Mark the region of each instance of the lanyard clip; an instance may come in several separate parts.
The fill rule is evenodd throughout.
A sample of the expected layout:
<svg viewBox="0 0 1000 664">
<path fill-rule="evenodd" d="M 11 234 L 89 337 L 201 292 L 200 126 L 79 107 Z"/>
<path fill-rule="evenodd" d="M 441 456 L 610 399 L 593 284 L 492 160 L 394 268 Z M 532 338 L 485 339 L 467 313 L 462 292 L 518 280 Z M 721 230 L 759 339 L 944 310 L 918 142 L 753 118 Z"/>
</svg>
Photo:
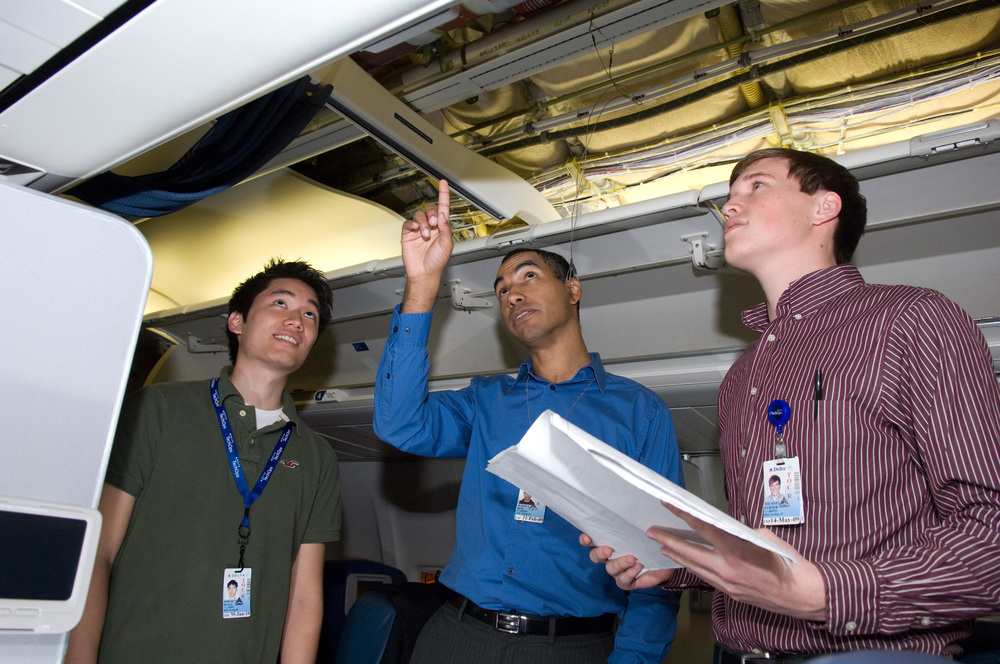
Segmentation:
<svg viewBox="0 0 1000 664">
<path fill-rule="evenodd" d="M 248 542 L 251 530 L 249 520 L 249 507 L 246 507 L 243 519 L 238 529 L 238 535 L 241 546 L 245 546 Z"/>
<path fill-rule="evenodd" d="M 783 437 L 783 427 L 790 419 L 791 410 L 789 404 L 785 401 L 776 399 L 769 404 L 767 416 L 769 421 L 776 427 L 776 435 L 774 459 L 782 459 L 786 458 L 786 447 Z"/>
</svg>

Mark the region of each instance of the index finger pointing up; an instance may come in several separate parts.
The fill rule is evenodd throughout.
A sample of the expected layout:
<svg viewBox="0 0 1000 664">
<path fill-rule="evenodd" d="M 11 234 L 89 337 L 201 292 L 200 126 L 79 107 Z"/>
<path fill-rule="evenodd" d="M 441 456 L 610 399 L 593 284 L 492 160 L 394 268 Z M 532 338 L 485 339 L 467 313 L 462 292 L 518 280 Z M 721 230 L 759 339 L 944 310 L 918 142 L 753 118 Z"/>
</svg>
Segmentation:
<svg viewBox="0 0 1000 664">
<path fill-rule="evenodd" d="M 439 195 L 437 209 L 438 207 L 437 213 L 439 224 L 442 220 L 446 224 L 448 223 L 450 210 L 450 189 L 447 181 L 442 179 L 439 183 Z"/>
</svg>

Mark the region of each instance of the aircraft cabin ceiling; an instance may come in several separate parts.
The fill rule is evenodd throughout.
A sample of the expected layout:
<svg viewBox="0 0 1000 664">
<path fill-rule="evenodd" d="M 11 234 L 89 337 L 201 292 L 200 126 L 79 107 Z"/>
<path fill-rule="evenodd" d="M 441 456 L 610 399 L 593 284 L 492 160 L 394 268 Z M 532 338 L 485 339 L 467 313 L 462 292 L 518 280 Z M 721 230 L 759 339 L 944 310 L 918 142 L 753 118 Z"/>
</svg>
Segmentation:
<svg viewBox="0 0 1000 664">
<path fill-rule="evenodd" d="M 233 284 L 270 256 L 303 257 L 327 272 L 398 255 L 398 221 L 435 194 L 436 177 L 456 172 L 472 182 L 455 201 L 453 222 L 459 239 L 482 237 L 513 226 L 570 218 L 726 181 L 733 161 L 754 148 L 784 145 L 837 156 L 1000 117 L 1000 4 L 995 0 L 906 1 L 743 0 L 735 3 L 689 0 L 530 0 L 473 0 L 466 2 L 407 3 L 411 21 L 389 38 L 354 51 L 348 37 L 333 34 L 326 59 L 315 57 L 308 71 L 314 82 L 334 84 L 333 97 L 290 145 L 245 183 L 175 213 L 149 219 L 134 218 L 154 251 L 155 275 L 147 313 L 185 309 L 226 297 Z M 18 39 L 0 39 L 0 72 L 5 73 L 2 110 L 18 100 L 32 67 L 27 50 L 42 71 L 61 53 L 70 62 L 60 74 L 82 65 L 65 55 L 75 36 L 113 20 L 120 24 L 104 41 L 125 35 L 147 15 L 187 0 L 46 2 L 5 5 L 0 11 L 0 30 Z M 158 145 L 101 167 L 127 176 L 163 171 L 207 131 L 212 121 L 191 124 L 184 131 L 162 132 Z M 446 150 L 429 156 L 375 116 L 411 112 L 435 132 L 452 137 L 473 162 Z M 129 66 L 133 76 L 154 75 L 167 46 L 150 41 Z M 208 48 L 195 40 L 221 34 L 210 27 L 199 33 L 161 35 L 172 53 Z M 37 170 L 63 176 L 52 189 L 63 190 L 93 174 L 89 165 Z M 319 5 L 302 9 L 292 4 L 270 13 L 319 12 Z M 4 135 L 0 129 L 0 155 L 9 156 Z M 185 88 L 174 82 L 173 96 L 184 96 Z M 469 174 L 486 167 L 480 180 Z M 275 29 L 288 27 L 275 16 Z"/>
<path fill-rule="evenodd" d="M 390 311 L 404 285 L 398 248 L 400 221 L 436 194 L 437 177 L 453 182 L 453 229 L 459 240 L 438 305 L 461 310 L 435 319 L 431 389 L 460 388 L 472 373 L 510 372 L 523 358 L 489 307 L 498 251 L 512 242 L 533 242 L 573 256 L 587 293 L 581 315 L 587 340 L 612 370 L 650 386 L 670 403 L 683 451 L 694 453 L 717 447 L 715 393 L 725 370 L 753 335 L 739 324 L 739 312 L 762 299 L 753 279 L 722 267 L 721 206 L 733 162 L 753 149 L 781 145 L 832 155 L 859 174 L 869 205 L 869 232 L 856 257 L 866 277 L 881 283 L 912 283 L 940 289 L 965 307 L 984 331 L 1000 373 L 1000 234 L 996 229 L 1000 200 L 1000 0 L 907 1 L 719 0 L 381 0 L 362 11 L 338 12 L 325 0 L 250 3 L 238 0 L 36 0 L 0 4 L 0 179 L 73 198 L 73 187 L 113 175 L 150 177 L 171 167 L 229 117 L 305 75 L 330 99 L 284 148 L 237 185 L 163 216 L 129 215 L 153 248 L 154 272 L 145 323 L 180 345 L 141 338 L 136 363 L 162 380 L 209 376 L 224 359 L 224 305 L 233 286 L 273 256 L 307 259 L 328 275 L 335 290 L 334 322 L 289 385 L 312 423 L 345 459 L 395 456 L 371 431 L 372 382 Z"/>
</svg>

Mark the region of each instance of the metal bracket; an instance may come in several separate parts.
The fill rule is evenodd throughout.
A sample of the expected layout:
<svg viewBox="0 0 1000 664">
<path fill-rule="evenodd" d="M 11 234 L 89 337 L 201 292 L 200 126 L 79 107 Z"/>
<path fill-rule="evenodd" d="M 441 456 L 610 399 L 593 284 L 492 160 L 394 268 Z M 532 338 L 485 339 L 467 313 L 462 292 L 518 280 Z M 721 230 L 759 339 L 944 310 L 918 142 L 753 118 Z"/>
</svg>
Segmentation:
<svg viewBox="0 0 1000 664">
<path fill-rule="evenodd" d="M 724 263 L 723 252 L 712 244 L 705 244 L 704 240 L 710 235 L 707 231 L 693 234 L 682 236 L 681 240 L 691 244 L 692 260 L 694 267 L 707 270 L 715 270 L 721 267 Z"/>
<path fill-rule="evenodd" d="M 228 345 L 209 343 L 202 343 L 200 339 L 196 338 L 193 334 L 189 333 L 187 335 L 187 348 L 190 353 L 203 353 L 228 352 Z"/>
<path fill-rule="evenodd" d="M 471 291 L 461 286 L 461 280 L 456 279 L 448 282 L 451 290 L 451 306 L 455 309 L 464 311 L 468 311 L 492 308 L 493 302 L 487 299 L 467 296 Z"/>
</svg>

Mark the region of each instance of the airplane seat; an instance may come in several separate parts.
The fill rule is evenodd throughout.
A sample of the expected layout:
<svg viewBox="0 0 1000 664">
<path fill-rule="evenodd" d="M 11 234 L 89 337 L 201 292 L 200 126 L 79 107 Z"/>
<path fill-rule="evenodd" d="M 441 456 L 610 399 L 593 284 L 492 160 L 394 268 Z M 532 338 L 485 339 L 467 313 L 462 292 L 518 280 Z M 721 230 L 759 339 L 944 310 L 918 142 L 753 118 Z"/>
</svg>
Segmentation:
<svg viewBox="0 0 1000 664">
<path fill-rule="evenodd" d="M 317 664 L 332 664 L 348 612 L 359 598 L 363 597 L 371 588 L 387 584 L 398 584 L 407 582 L 406 575 L 399 569 L 380 562 L 360 560 L 329 560 L 324 563 L 324 609 L 317 660 Z"/>
<path fill-rule="evenodd" d="M 810 664 L 938 664 L 953 661 L 949 658 L 930 654 L 908 651 L 864 650 L 833 654 L 809 660 Z"/>
<path fill-rule="evenodd" d="M 408 583 L 393 584 L 371 589 L 352 606 L 346 618 L 333 662 L 335 664 L 408 664 L 419 633 L 432 615 L 441 607 L 448 597 L 448 589 L 440 583 Z"/>
</svg>

